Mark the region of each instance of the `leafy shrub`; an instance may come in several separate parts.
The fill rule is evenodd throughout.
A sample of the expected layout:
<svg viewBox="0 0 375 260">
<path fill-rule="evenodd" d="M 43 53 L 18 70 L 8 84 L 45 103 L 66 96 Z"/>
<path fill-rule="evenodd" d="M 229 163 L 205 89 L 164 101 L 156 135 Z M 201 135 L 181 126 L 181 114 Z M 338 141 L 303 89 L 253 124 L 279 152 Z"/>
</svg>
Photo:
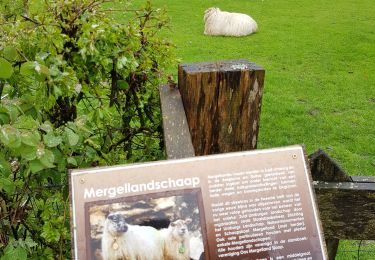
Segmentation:
<svg viewBox="0 0 375 260">
<path fill-rule="evenodd" d="M 137 10 L 127 1 L 101 0 L 6 0 L 0 3 L 0 216 L 0 254 L 2 259 L 51 258 L 70 258 L 69 203 L 67 172 L 69 168 L 98 166 L 157 159 L 163 156 L 163 145 L 161 133 L 157 86 L 164 75 L 164 68 L 171 65 L 173 45 L 158 36 L 159 30 L 169 24 L 164 11 L 152 8 L 149 3 Z M 122 24 L 112 18 L 117 11 L 125 20 Z"/>
</svg>

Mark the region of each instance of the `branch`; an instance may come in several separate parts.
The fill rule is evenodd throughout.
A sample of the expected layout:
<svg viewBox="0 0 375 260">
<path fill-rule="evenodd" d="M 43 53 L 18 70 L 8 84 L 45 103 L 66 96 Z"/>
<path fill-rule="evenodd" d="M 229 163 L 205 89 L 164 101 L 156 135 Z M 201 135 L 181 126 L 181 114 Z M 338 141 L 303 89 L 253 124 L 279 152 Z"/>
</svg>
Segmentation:
<svg viewBox="0 0 375 260">
<path fill-rule="evenodd" d="M 144 127 L 141 127 L 137 129 L 131 129 L 129 133 L 123 138 L 119 140 L 119 141 L 114 144 L 113 144 L 109 147 L 109 151 L 113 150 L 115 148 L 121 144 L 126 142 L 133 138 L 134 136 L 140 133 L 145 132 L 153 133 L 155 131 L 152 129 Z"/>
<path fill-rule="evenodd" d="M 116 70 L 116 59 L 113 59 L 113 66 L 111 72 L 111 87 L 110 102 L 110 106 L 111 108 L 116 101 L 117 104 L 117 97 L 118 87 L 117 82 L 118 78 Z"/>
<path fill-rule="evenodd" d="M 28 21 L 29 21 L 39 26 L 44 25 L 42 23 L 25 15 L 21 15 L 21 17 Z"/>
<path fill-rule="evenodd" d="M 132 89 L 131 92 L 133 96 L 133 98 L 135 102 L 137 113 L 140 120 L 141 126 L 144 127 L 145 125 L 145 120 L 141 109 L 140 108 L 140 103 L 137 95 L 134 89 Z"/>
<path fill-rule="evenodd" d="M 0 80 L 0 101 L 1 103 L 3 88 L 4 90 L 5 83 L 4 82 Z"/>
<path fill-rule="evenodd" d="M 133 134 L 131 130 L 130 133 L 128 133 L 125 137 L 121 139 L 117 142 L 116 143 L 111 145 L 108 150 L 111 151 L 121 144 L 126 142 L 126 141 L 130 140 Z"/>
<path fill-rule="evenodd" d="M 69 23 L 70 26 L 84 13 L 89 10 L 91 10 L 98 6 L 99 6 L 105 3 L 110 2 L 109 0 L 102 0 L 100 1 L 94 0 L 90 3 L 84 8 L 79 9 L 75 16 Z"/>
</svg>

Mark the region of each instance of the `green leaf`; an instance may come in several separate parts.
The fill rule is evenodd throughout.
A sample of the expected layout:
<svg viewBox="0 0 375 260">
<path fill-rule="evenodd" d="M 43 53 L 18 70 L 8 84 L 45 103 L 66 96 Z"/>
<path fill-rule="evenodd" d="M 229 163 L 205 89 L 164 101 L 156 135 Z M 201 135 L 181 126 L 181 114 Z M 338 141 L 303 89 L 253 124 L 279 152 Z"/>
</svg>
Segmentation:
<svg viewBox="0 0 375 260">
<path fill-rule="evenodd" d="M 77 145 L 77 144 L 79 140 L 79 136 L 75 133 L 69 128 L 65 128 L 65 131 L 67 136 L 68 142 L 70 146 L 74 146 Z"/>
<path fill-rule="evenodd" d="M 47 67 L 44 65 L 38 63 L 38 64 L 35 65 L 35 70 L 38 74 L 46 76 L 47 75 L 49 75 L 49 71 L 48 67 Z"/>
<path fill-rule="evenodd" d="M 41 138 L 40 137 L 39 133 L 35 131 L 23 131 L 21 134 L 21 139 L 22 143 L 27 144 L 25 145 L 34 146 L 32 147 L 38 146 L 39 143 Z"/>
<path fill-rule="evenodd" d="M 45 65 L 41 64 L 36 61 L 29 61 L 22 64 L 20 70 L 20 74 L 26 76 L 31 76 L 36 74 L 38 76 L 36 77 L 39 81 L 43 81 L 45 78 L 49 73 L 49 69 Z"/>
<path fill-rule="evenodd" d="M 34 120 L 32 116 L 28 115 L 23 115 L 19 116 L 14 124 L 14 126 L 18 128 L 18 129 L 22 129 L 37 130 L 39 126 L 38 122 L 35 120 Z"/>
<path fill-rule="evenodd" d="M 56 163 L 58 167 L 57 170 L 61 172 L 64 171 L 66 171 L 66 159 L 67 155 L 62 153 L 62 152 L 55 148 L 52 151 L 54 155 L 55 159 L 55 163 Z"/>
<path fill-rule="evenodd" d="M 47 66 L 40 64 L 36 62 L 35 63 L 35 71 L 37 72 L 37 76 L 36 79 L 41 82 L 45 80 L 46 76 L 50 75 L 49 74 L 49 71 Z"/>
<path fill-rule="evenodd" d="M 30 76 L 34 74 L 35 72 L 35 63 L 31 61 L 30 61 L 23 63 L 21 66 L 20 70 L 20 74 L 26 76 Z"/>
<path fill-rule="evenodd" d="M 135 60 L 134 59 L 131 63 L 131 69 L 134 70 L 139 66 L 139 63 Z"/>
<path fill-rule="evenodd" d="M 40 160 L 36 159 L 37 160 L 33 160 L 29 162 L 29 166 L 32 173 L 35 173 L 40 171 L 46 168 L 41 162 Z"/>
<path fill-rule="evenodd" d="M 69 121 L 68 123 L 67 121 L 67 127 L 71 129 L 72 131 L 76 132 L 77 130 L 77 126 L 75 122 L 73 122 Z"/>
<path fill-rule="evenodd" d="M 59 145 L 62 141 L 62 138 L 59 136 L 55 136 L 53 132 L 48 132 L 47 134 L 43 136 L 43 140 L 47 147 L 55 147 Z"/>
<path fill-rule="evenodd" d="M 12 64 L 3 58 L 0 58 L 0 78 L 5 79 L 7 79 L 11 77 L 13 73 L 13 69 Z"/>
<path fill-rule="evenodd" d="M 124 56 L 120 58 L 119 58 L 116 65 L 117 69 L 120 70 L 124 67 L 125 67 L 125 66 L 128 61 L 128 59 Z"/>
<path fill-rule="evenodd" d="M 36 54 L 36 60 L 41 61 L 43 61 L 51 54 L 47 52 L 40 52 Z"/>
<path fill-rule="evenodd" d="M 16 60 L 17 56 L 17 51 L 15 47 L 11 46 L 6 46 L 3 51 L 3 56 L 8 60 L 12 61 Z"/>
<path fill-rule="evenodd" d="M 29 116 L 32 116 L 37 117 L 35 116 L 37 112 L 37 111 L 35 107 L 36 104 L 33 103 L 34 97 L 30 95 L 26 94 L 24 99 L 25 103 L 22 103 L 18 106 L 20 111 L 22 111 L 22 113 Z"/>
<path fill-rule="evenodd" d="M 54 91 L 54 95 L 57 96 L 62 96 L 64 94 L 61 88 L 60 87 L 55 85 L 56 86 L 53 86 Z"/>
<path fill-rule="evenodd" d="M 66 171 L 67 162 L 64 160 L 60 160 L 62 161 L 59 161 L 57 170 L 61 172 Z"/>
<path fill-rule="evenodd" d="M 52 132 L 53 130 L 53 126 L 50 124 L 52 123 L 47 122 L 43 123 L 40 127 L 40 129 L 41 129 L 47 133 Z"/>
<path fill-rule="evenodd" d="M 8 176 L 11 172 L 11 167 L 10 163 L 6 160 L 5 159 L 1 153 L 0 156 L 0 176 Z"/>
<path fill-rule="evenodd" d="M 16 148 L 20 146 L 21 145 L 21 141 L 19 131 L 13 127 L 9 125 L 5 125 L 5 126 L 0 127 L 0 141 L 6 146 L 12 148 Z"/>
<path fill-rule="evenodd" d="M 29 8 L 28 9 L 30 14 L 36 15 L 39 14 L 43 13 L 45 7 L 43 3 L 43 0 L 31 0 L 29 4 Z"/>
<path fill-rule="evenodd" d="M 12 193 L 14 190 L 16 186 L 14 182 L 13 182 L 7 178 L 0 177 L 0 190 L 4 190 L 7 193 Z"/>
<path fill-rule="evenodd" d="M 125 80 L 118 80 L 118 83 L 117 81 L 119 89 L 124 90 L 128 89 L 129 87 L 128 81 L 127 83 Z"/>
<path fill-rule="evenodd" d="M 15 247 L 11 244 L 7 244 L 9 245 L 5 248 L 4 256 L 2 256 L 1 260 L 26 260 L 27 258 L 27 252 L 24 248 L 20 247 Z"/>
<path fill-rule="evenodd" d="M 19 111 L 17 107 L 12 105 L 8 105 L 10 106 L 7 106 L 8 113 L 12 122 L 16 121 L 19 114 Z"/>
<path fill-rule="evenodd" d="M 39 245 L 29 237 L 28 237 L 24 240 L 24 244 L 29 248 L 37 247 Z"/>
<path fill-rule="evenodd" d="M 0 111 L 0 125 L 9 124 L 10 122 L 10 118 L 8 114 Z"/>
<path fill-rule="evenodd" d="M 52 224 L 47 222 L 47 223 L 44 224 L 42 228 L 41 236 L 47 240 L 48 241 L 58 242 L 61 236 L 61 235 L 58 230 L 51 225 Z"/>
<path fill-rule="evenodd" d="M 45 148 L 43 143 L 39 143 L 37 147 L 37 149 L 36 154 L 38 159 L 42 158 L 44 156 L 45 152 Z"/>
<path fill-rule="evenodd" d="M 75 158 L 73 157 L 68 157 L 67 160 L 68 164 L 70 164 L 75 166 L 79 165 L 78 164 Z"/>
<path fill-rule="evenodd" d="M 29 161 L 33 160 L 37 158 L 36 151 L 37 153 L 37 148 L 34 146 L 25 145 L 21 145 L 20 147 L 14 149 L 14 153 L 19 156 L 20 156 L 28 161 Z"/>
<path fill-rule="evenodd" d="M 40 162 L 47 168 L 51 168 L 55 167 L 54 162 L 54 153 L 53 155 L 52 151 L 45 149 L 45 151 L 44 155 L 40 158 Z"/>
</svg>

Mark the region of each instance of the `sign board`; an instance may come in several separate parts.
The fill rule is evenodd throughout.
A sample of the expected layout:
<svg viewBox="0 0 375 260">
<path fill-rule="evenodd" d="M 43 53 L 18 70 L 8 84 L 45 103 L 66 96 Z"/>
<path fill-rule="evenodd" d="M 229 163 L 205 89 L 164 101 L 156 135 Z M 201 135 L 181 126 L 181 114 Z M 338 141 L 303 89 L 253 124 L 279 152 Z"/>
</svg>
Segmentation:
<svg viewBox="0 0 375 260">
<path fill-rule="evenodd" d="M 304 152 L 301 146 L 223 154 L 139 164 L 81 170 L 72 170 L 71 175 L 71 185 L 73 248 L 75 259 L 109 259 L 113 258 L 133 259 L 265 259 L 269 260 L 290 259 L 327 259 L 325 247 L 312 187 L 312 183 L 306 163 Z M 173 241 L 173 234 L 179 234 Z"/>
</svg>

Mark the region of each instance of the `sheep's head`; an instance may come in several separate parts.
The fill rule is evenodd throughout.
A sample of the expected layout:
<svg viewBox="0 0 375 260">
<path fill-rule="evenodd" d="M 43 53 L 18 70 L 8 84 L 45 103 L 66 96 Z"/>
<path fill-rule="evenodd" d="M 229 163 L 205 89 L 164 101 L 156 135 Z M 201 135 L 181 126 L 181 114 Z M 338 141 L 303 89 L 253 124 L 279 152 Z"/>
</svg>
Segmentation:
<svg viewBox="0 0 375 260">
<path fill-rule="evenodd" d="M 190 224 L 192 220 L 188 218 L 189 219 L 183 220 L 180 219 L 170 223 L 170 228 L 172 229 L 172 233 L 174 237 L 183 239 L 183 238 L 188 236 L 188 229 L 187 225 Z"/>
<path fill-rule="evenodd" d="M 219 11 L 220 11 L 220 9 L 216 7 L 210 7 L 212 8 L 207 8 L 209 9 L 205 10 L 204 17 L 204 21 L 205 23 L 207 19 L 213 14 Z"/>
<path fill-rule="evenodd" d="M 107 217 L 105 223 L 105 228 L 111 235 L 116 236 L 121 234 L 127 232 L 128 228 L 128 224 L 126 222 L 125 218 L 122 214 L 118 213 L 110 213 Z"/>
</svg>

